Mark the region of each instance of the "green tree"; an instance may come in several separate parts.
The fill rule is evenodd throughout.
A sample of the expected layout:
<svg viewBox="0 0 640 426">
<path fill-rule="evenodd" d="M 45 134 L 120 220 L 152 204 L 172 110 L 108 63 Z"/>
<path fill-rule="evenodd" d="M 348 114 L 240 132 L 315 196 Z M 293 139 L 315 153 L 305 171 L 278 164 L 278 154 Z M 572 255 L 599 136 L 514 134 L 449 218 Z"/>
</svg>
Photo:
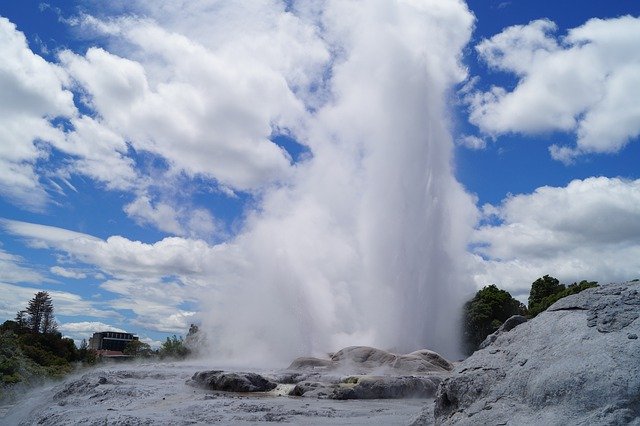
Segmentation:
<svg viewBox="0 0 640 426">
<path fill-rule="evenodd" d="M 544 277 L 540 278 L 533 283 L 529 300 L 529 314 L 532 318 L 544 311 L 557 301 L 567 296 L 578 293 L 588 288 L 596 287 L 598 284 L 594 281 L 583 280 L 579 283 L 575 282 L 567 286 L 559 283 L 557 279 L 545 275 Z M 534 286 L 537 292 L 534 295 Z"/>
<path fill-rule="evenodd" d="M 16 323 L 19 328 L 27 328 L 28 326 L 28 321 L 27 314 L 26 310 L 21 310 L 16 313 L 15 321 Z"/>
<path fill-rule="evenodd" d="M 475 296 L 464 305 L 463 326 L 463 348 L 466 354 L 470 354 L 474 352 L 488 335 L 496 331 L 505 320 L 514 315 L 526 315 L 526 307 L 520 302 L 512 297 L 509 292 L 500 289 L 494 285 L 489 285 L 478 291 Z"/>
<path fill-rule="evenodd" d="M 530 310 L 538 311 L 539 308 L 544 299 L 557 293 L 565 289 L 565 286 L 558 281 L 560 280 L 545 274 L 543 277 L 539 278 L 535 281 L 532 284 L 528 301 L 528 309 Z"/>
<path fill-rule="evenodd" d="M 134 357 L 144 357 L 146 358 L 151 356 L 152 350 L 149 344 L 142 342 L 138 340 L 133 340 L 128 343 L 123 352 L 124 354 L 133 356 Z"/>
<path fill-rule="evenodd" d="M 183 358 L 189 355 L 190 353 L 189 349 L 185 345 L 182 337 L 178 338 L 175 334 L 171 338 L 167 337 L 165 342 L 162 343 L 159 353 L 161 357 Z"/>
<path fill-rule="evenodd" d="M 55 321 L 53 312 L 54 312 L 53 304 L 50 295 L 45 291 L 40 291 L 29 301 L 25 311 L 19 311 L 16 317 L 19 323 L 24 322 L 29 329 L 34 333 L 55 333 L 57 330 L 57 325 Z"/>
</svg>

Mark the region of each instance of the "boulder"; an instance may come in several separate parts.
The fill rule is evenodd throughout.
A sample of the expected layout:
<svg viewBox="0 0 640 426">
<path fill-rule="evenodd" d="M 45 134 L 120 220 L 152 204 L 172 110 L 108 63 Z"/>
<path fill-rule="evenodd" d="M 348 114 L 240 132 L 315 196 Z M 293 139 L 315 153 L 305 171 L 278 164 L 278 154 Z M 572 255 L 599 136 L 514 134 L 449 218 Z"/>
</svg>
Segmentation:
<svg viewBox="0 0 640 426">
<path fill-rule="evenodd" d="M 264 392 L 272 390 L 277 387 L 277 383 L 273 382 L 258 374 L 254 373 L 232 372 L 226 372 L 219 370 L 211 370 L 209 371 L 196 372 L 188 383 L 213 390 L 231 392 Z"/>
<path fill-rule="evenodd" d="M 613 284 L 592 288 L 560 300 L 535 318 L 499 334 L 484 347 L 455 367 L 451 376 L 443 380 L 437 392 L 434 413 L 436 424 L 571 424 L 580 425 L 633 424 L 640 425 L 640 341 L 631 337 L 640 334 L 640 285 L 636 283 Z"/>
<path fill-rule="evenodd" d="M 306 370 L 325 369 L 333 367 L 334 363 L 330 360 L 323 359 L 311 357 L 301 357 L 295 359 L 290 365 L 287 369 L 290 370 Z"/>
<path fill-rule="evenodd" d="M 510 331 L 517 326 L 527 321 L 526 317 L 519 315 L 514 315 L 506 320 L 495 332 L 490 335 L 479 345 L 479 349 L 482 349 L 488 346 L 496 340 L 502 334 Z"/>
<path fill-rule="evenodd" d="M 259 392 L 270 391 L 280 384 L 285 385 L 289 396 L 329 399 L 390 399 L 416 397 L 433 397 L 440 382 L 453 366 L 438 354 L 425 349 L 405 355 L 401 355 L 366 346 L 354 346 L 340 350 L 327 359 L 304 357 L 295 359 L 286 370 L 270 373 L 268 379 L 256 373 L 225 372 L 220 370 L 196 372 L 187 384 L 220 391 L 237 392 Z"/>
</svg>

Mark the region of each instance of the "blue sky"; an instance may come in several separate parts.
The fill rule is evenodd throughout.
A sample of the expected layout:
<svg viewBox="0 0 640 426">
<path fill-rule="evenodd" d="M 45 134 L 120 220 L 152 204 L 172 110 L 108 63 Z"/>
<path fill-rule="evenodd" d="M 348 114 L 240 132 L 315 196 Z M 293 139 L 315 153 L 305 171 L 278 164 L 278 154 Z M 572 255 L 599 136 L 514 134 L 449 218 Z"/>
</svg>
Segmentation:
<svg viewBox="0 0 640 426">
<path fill-rule="evenodd" d="M 229 2 L 127 2 L 63 1 L 52 3 L 27 0 L 0 3 L 4 64 L 0 69 L 0 147 L 0 318 L 9 319 L 40 288 L 52 292 L 62 333 L 79 340 L 105 327 L 133 331 L 154 344 L 172 334 L 185 334 L 191 321 L 234 330 L 228 323 L 240 302 L 255 310 L 275 292 L 298 294 L 295 310 L 269 320 L 284 322 L 306 305 L 300 299 L 321 300 L 326 311 L 338 310 L 346 301 L 332 283 L 346 283 L 345 298 L 352 301 L 378 266 L 370 270 L 366 244 L 381 248 L 371 258 L 389 250 L 398 235 L 426 235 L 435 257 L 449 255 L 463 294 L 493 282 L 524 299 L 534 278 L 548 273 L 568 282 L 577 280 L 622 281 L 640 277 L 640 205 L 638 76 L 640 72 L 640 5 L 631 1 L 468 1 L 468 10 L 456 0 L 413 10 L 390 3 L 330 5 L 322 2 L 294 3 L 289 8 L 277 1 L 256 2 L 252 9 Z M 408 115 L 424 116 L 431 130 L 425 132 L 420 121 L 403 127 Z M 403 268 L 429 270 L 429 262 L 403 260 Z M 426 191 L 439 215 L 415 200 Z M 333 337 L 347 333 L 337 321 L 326 325 Z M 389 233 L 367 230 L 363 224 L 389 224 Z M 429 210 L 421 226 L 407 210 Z M 423 152 L 420 146 L 393 140 L 421 140 L 431 148 Z M 397 32 L 377 31 L 376 19 Z M 429 100 L 412 99 L 426 87 Z M 437 178 L 425 187 L 421 172 Z M 394 135 L 382 140 L 387 121 Z M 290 309 L 275 304 L 272 313 Z M 355 30 L 371 32 L 361 39 Z M 406 67 L 400 58 L 416 60 Z M 253 288 L 262 279 L 270 284 Z"/>
</svg>

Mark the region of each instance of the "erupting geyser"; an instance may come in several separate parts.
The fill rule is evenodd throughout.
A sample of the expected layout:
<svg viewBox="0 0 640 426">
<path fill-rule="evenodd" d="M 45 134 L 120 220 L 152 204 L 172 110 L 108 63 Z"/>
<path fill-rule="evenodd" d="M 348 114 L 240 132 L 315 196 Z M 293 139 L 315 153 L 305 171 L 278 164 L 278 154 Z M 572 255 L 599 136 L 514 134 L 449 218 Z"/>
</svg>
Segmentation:
<svg viewBox="0 0 640 426">
<path fill-rule="evenodd" d="M 452 140 L 448 130 L 446 99 L 452 86 L 464 79 L 465 72 L 457 60 L 471 33 L 473 18 L 462 1 L 415 0 L 384 2 L 325 2 L 320 10 L 291 12 L 315 27 L 330 56 L 313 92 L 296 93 L 311 117 L 290 133 L 310 150 L 309 158 L 297 163 L 293 173 L 285 181 L 261 194 L 259 207 L 248 216 L 244 230 L 232 241 L 218 247 L 220 257 L 234 273 L 220 274 L 213 279 L 214 290 L 203 297 L 204 328 L 211 333 L 212 349 L 222 356 L 247 357 L 254 360 L 275 359 L 287 362 L 296 356 L 323 353 L 350 345 L 367 345 L 407 352 L 427 346 L 449 357 L 458 354 L 457 322 L 462 296 L 469 291 L 461 269 L 467 234 L 475 222 L 475 205 L 452 174 Z"/>
</svg>

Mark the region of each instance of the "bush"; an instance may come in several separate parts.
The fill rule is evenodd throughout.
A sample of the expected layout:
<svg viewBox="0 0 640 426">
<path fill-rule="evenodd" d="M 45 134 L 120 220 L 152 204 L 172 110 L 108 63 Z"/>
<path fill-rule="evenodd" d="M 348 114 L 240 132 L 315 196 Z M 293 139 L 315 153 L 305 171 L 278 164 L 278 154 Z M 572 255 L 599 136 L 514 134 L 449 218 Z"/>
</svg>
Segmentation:
<svg viewBox="0 0 640 426">
<path fill-rule="evenodd" d="M 574 283 L 568 286 L 562 284 L 555 278 L 546 275 L 537 279 L 532 285 L 529 300 L 529 315 L 532 318 L 549 308 L 552 304 L 561 299 L 572 294 L 576 294 L 588 288 L 596 287 L 598 284 L 594 281 L 592 282 L 584 280 L 579 283 Z"/>
<path fill-rule="evenodd" d="M 500 289 L 494 285 L 489 285 L 478 291 L 474 297 L 464 305 L 463 330 L 463 348 L 465 353 L 469 355 L 475 351 L 486 337 L 497 330 L 503 322 L 513 315 L 526 315 L 526 308 L 522 303 L 515 299 L 506 291 Z"/>
<path fill-rule="evenodd" d="M 165 342 L 163 342 L 159 352 L 160 357 L 180 358 L 184 358 L 190 354 L 189 348 L 185 347 L 184 342 L 182 337 L 178 338 L 175 334 L 171 338 L 167 337 Z"/>
<path fill-rule="evenodd" d="M 124 354 L 136 357 L 150 358 L 153 354 L 153 351 L 148 343 L 141 342 L 138 340 L 133 340 L 128 343 L 123 352 Z"/>
<path fill-rule="evenodd" d="M 5 385 L 9 385 L 18 383 L 22 381 L 23 379 L 21 375 L 16 372 L 8 375 L 2 375 L 2 384 Z"/>
</svg>

